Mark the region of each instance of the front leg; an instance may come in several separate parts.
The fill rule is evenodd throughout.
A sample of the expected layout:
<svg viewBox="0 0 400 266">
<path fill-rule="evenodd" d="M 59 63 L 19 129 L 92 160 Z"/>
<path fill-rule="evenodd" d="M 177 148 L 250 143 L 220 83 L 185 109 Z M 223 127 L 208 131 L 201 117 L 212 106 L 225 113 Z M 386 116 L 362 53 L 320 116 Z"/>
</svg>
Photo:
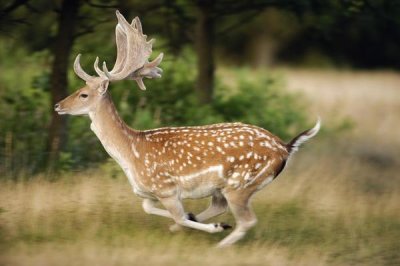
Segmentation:
<svg viewBox="0 0 400 266">
<path fill-rule="evenodd" d="M 144 210 L 147 214 L 150 214 L 157 215 L 173 219 L 173 218 L 170 213 L 166 210 L 158 208 L 155 205 L 157 201 L 150 199 L 144 199 L 142 203 L 142 206 Z"/>
<path fill-rule="evenodd" d="M 166 210 L 156 207 L 155 205 L 158 201 L 150 199 L 144 199 L 142 203 L 142 206 L 144 210 L 147 214 L 159 215 L 160 216 L 169 218 L 173 219 L 172 215 Z M 187 219 L 191 220 L 192 221 L 196 221 L 195 216 L 191 213 L 187 213 L 189 214 L 186 214 Z"/>
</svg>

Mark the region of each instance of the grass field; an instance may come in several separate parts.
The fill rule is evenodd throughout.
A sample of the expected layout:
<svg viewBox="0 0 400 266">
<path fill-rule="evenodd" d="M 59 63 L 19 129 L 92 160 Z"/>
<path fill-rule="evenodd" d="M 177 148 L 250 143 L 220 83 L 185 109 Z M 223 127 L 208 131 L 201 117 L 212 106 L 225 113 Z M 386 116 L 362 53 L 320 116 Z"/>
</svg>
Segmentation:
<svg viewBox="0 0 400 266">
<path fill-rule="evenodd" d="M 128 182 L 121 172 L 112 176 L 109 165 L 100 169 L 67 173 L 60 180 L 52 182 L 40 177 L 27 181 L 0 183 L 0 265 L 351 265 L 400 265 L 400 137 L 400 74 L 393 72 L 345 72 L 283 69 L 280 73 L 286 77 L 288 89 L 295 92 L 302 92 L 309 103 L 310 120 L 320 114 L 325 126 L 319 136 L 308 143 L 298 152 L 282 175 L 254 198 L 253 204 L 259 223 L 237 246 L 221 250 L 213 247 L 227 233 L 211 235 L 187 229 L 173 234 L 168 231 L 169 219 L 144 214 L 140 206 L 140 200 L 132 194 Z M 196 212 L 207 206 L 207 200 L 187 202 L 187 209 Z M 214 220 L 234 223 L 231 215 L 227 213 Z"/>
</svg>

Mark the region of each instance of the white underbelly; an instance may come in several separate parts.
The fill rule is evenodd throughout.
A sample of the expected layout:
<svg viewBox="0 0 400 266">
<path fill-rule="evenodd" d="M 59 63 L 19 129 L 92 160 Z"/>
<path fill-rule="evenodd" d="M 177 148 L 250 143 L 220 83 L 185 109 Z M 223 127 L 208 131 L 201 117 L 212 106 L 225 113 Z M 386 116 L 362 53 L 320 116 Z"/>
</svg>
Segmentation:
<svg viewBox="0 0 400 266">
<path fill-rule="evenodd" d="M 184 176 L 178 176 L 174 177 L 174 178 L 178 185 L 180 193 L 180 197 L 183 199 L 195 199 L 207 197 L 212 195 L 218 189 L 219 189 L 225 185 L 226 181 L 223 177 L 223 168 L 221 164 L 217 166 L 213 166 L 193 174 Z"/>
<path fill-rule="evenodd" d="M 216 184 L 208 183 L 204 183 L 206 184 L 201 184 L 193 188 L 188 190 L 186 189 L 181 189 L 180 192 L 180 197 L 183 199 L 197 199 L 211 196 L 215 192 L 217 188 L 215 185 Z"/>
</svg>

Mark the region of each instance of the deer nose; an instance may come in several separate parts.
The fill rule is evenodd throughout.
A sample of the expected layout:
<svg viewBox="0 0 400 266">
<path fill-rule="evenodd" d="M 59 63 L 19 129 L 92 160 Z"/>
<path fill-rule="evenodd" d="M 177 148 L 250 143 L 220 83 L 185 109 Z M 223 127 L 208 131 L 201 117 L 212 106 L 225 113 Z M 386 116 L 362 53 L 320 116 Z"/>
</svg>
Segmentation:
<svg viewBox="0 0 400 266">
<path fill-rule="evenodd" d="M 59 107 L 60 106 L 58 102 L 57 104 L 55 104 L 54 108 L 56 111 Z"/>
</svg>

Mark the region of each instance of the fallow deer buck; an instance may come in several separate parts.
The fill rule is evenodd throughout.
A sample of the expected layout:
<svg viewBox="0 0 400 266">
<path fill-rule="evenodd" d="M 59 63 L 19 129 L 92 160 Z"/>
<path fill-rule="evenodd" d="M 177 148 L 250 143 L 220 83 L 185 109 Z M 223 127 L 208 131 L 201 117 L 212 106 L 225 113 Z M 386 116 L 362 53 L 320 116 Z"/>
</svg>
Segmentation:
<svg viewBox="0 0 400 266">
<path fill-rule="evenodd" d="M 213 233 L 220 232 L 230 227 L 223 223 L 204 223 L 207 219 L 224 213 L 229 205 L 236 221 L 236 229 L 217 245 L 221 247 L 230 245 L 242 238 L 249 229 L 255 225 L 257 220 L 249 204 L 251 196 L 273 181 L 283 170 L 288 159 L 298 148 L 303 143 L 316 135 L 320 127 L 320 121 L 312 128 L 300 134 L 287 144 L 266 130 L 255 126 L 238 123 L 226 123 L 204 126 L 182 127 L 169 127 L 143 131 L 133 129 L 127 126 L 119 116 L 107 89 L 110 82 L 126 79 L 134 79 L 141 89 L 145 90 L 142 78 L 160 78 L 162 70 L 158 67 L 164 54 L 160 54 L 152 63 L 148 61 L 152 51 L 152 41 L 146 42 L 147 36 L 143 34 L 140 20 L 136 17 L 130 25 L 117 10 L 118 23 L 116 29 L 117 58 L 113 69 L 109 72 L 104 62 L 102 70 L 98 67 L 98 57 L 93 66 L 98 76 L 92 76 L 83 71 L 80 65 L 80 54 L 75 58 L 74 69 L 75 73 L 86 82 L 85 86 L 55 105 L 55 109 L 59 114 L 82 115 L 89 115 L 91 122 L 91 130 L 95 133 L 110 156 L 116 160 L 127 176 L 135 194 L 143 198 L 143 208 L 146 213 L 172 218 L 176 223 L 170 230 L 175 230 L 182 226 Z M 210 207 L 197 215 L 184 212 L 182 200 L 187 198 L 196 199 L 212 196 Z M 157 202 L 161 203 L 165 209 L 155 207 Z"/>
</svg>

